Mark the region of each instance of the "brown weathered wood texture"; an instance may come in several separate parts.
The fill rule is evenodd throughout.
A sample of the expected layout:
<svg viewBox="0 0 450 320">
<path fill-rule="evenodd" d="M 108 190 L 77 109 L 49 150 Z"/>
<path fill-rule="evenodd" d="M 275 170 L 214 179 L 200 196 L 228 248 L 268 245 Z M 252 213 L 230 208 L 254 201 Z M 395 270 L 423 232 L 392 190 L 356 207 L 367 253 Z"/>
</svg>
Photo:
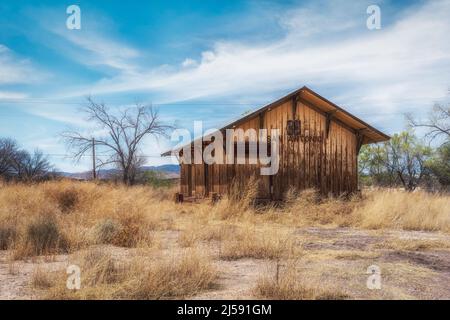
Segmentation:
<svg viewBox="0 0 450 320">
<path fill-rule="evenodd" d="M 277 128 L 281 131 L 279 152 L 280 160 L 278 173 L 273 176 L 260 176 L 260 165 L 251 164 L 238 164 L 216 164 L 212 165 L 200 164 L 181 164 L 180 181 L 180 192 L 186 196 L 204 197 L 209 196 L 213 193 L 226 194 L 235 182 L 244 187 L 253 175 L 258 181 L 258 198 L 282 200 L 286 192 L 290 188 L 301 190 L 309 188 L 315 188 L 325 195 L 332 194 L 337 195 L 356 191 L 358 186 L 357 165 L 358 144 L 363 141 L 358 139 L 360 133 L 366 129 L 352 127 L 354 119 L 348 114 L 336 116 L 337 110 L 325 111 L 316 104 L 313 99 L 304 99 L 300 94 L 296 94 L 262 111 L 231 126 L 231 128 L 244 130 L 265 128 L 269 130 Z M 296 139 L 288 139 L 286 131 L 287 120 L 301 120 L 300 136 Z M 368 135 L 364 135 L 364 143 L 371 142 Z M 388 140 L 387 136 L 381 136 L 380 140 Z M 368 133 L 375 135 L 372 131 Z"/>
</svg>

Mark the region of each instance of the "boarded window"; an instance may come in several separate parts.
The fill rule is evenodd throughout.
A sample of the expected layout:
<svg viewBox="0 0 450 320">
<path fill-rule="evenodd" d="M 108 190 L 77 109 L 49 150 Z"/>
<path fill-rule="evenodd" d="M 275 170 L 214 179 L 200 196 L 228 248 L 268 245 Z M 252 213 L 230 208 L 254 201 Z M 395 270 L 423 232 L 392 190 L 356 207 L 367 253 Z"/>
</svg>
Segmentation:
<svg viewBox="0 0 450 320">
<path fill-rule="evenodd" d="M 288 120 L 287 123 L 287 135 L 290 137 L 296 137 L 300 135 L 300 120 Z"/>
</svg>

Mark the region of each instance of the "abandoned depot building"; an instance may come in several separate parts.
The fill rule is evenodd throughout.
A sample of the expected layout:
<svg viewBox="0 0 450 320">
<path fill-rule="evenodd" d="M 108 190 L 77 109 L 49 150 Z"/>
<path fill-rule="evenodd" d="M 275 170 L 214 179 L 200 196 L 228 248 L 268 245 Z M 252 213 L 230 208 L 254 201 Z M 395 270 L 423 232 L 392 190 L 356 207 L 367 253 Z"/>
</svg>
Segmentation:
<svg viewBox="0 0 450 320">
<path fill-rule="evenodd" d="M 224 137 L 227 129 L 259 130 L 267 129 L 268 135 L 274 127 L 279 129 L 278 152 L 279 156 L 278 171 L 272 175 L 260 175 L 261 164 L 250 164 L 248 160 L 243 164 L 225 162 L 224 164 L 208 164 L 204 161 L 191 164 L 180 162 L 180 183 L 179 200 L 197 198 L 214 197 L 227 194 L 234 185 L 245 186 L 252 179 L 256 179 L 257 198 L 263 200 L 282 200 L 286 192 L 292 188 L 299 191 L 310 188 L 318 189 L 324 195 L 332 194 L 336 195 L 352 193 L 358 190 L 358 153 L 363 144 L 375 143 L 389 140 L 389 136 L 383 133 L 306 87 L 303 87 L 263 107 L 220 129 Z M 182 150 L 190 149 L 194 154 L 194 140 L 189 147 L 165 152 L 161 156 L 182 155 Z M 202 141 L 200 145 L 204 149 L 211 141 Z M 245 144 L 245 155 L 248 155 L 248 140 Z"/>
</svg>

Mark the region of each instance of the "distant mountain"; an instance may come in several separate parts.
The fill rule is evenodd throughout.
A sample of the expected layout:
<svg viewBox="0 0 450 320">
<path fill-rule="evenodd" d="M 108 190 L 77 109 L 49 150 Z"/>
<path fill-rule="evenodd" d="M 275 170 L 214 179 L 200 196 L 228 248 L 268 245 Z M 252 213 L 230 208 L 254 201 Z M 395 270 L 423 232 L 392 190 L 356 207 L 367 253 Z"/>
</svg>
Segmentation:
<svg viewBox="0 0 450 320">
<path fill-rule="evenodd" d="M 165 165 L 157 166 L 144 166 L 140 168 L 144 170 L 149 170 L 167 172 L 179 174 L 180 170 L 180 169 L 179 165 L 169 164 Z"/>
<path fill-rule="evenodd" d="M 154 171 L 161 172 L 165 178 L 171 179 L 175 178 L 179 178 L 179 165 L 168 164 L 167 165 L 155 166 L 145 166 L 141 167 L 141 170 L 146 171 Z M 57 172 L 61 175 L 68 178 L 75 179 L 85 180 L 92 178 L 92 171 L 87 171 L 83 172 L 72 173 L 66 172 Z M 109 177 L 114 176 L 120 174 L 120 170 L 116 169 L 102 169 L 97 172 L 99 178 L 107 179 Z"/>
</svg>

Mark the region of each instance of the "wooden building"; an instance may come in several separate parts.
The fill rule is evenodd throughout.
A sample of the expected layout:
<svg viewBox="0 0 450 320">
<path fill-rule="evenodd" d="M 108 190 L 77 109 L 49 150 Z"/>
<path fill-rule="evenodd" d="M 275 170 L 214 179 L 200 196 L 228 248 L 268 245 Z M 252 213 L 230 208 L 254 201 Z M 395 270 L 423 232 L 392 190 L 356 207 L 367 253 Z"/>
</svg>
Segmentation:
<svg viewBox="0 0 450 320">
<path fill-rule="evenodd" d="M 192 197 L 199 198 L 208 197 L 214 194 L 223 195 L 229 191 L 233 183 L 244 185 L 253 176 L 258 182 L 258 198 L 263 199 L 281 200 L 289 188 L 300 190 L 310 188 L 320 190 L 322 194 L 332 194 L 337 195 L 356 191 L 358 187 L 358 153 L 363 144 L 375 143 L 388 140 L 389 136 L 374 128 L 308 88 L 303 87 L 220 129 L 223 133 L 227 129 L 269 129 L 280 128 L 279 149 L 279 170 L 275 175 L 265 176 L 261 175 L 257 164 L 181 164 L 180 173 L 180 193 L 186 198 Z M 181 150 L 171 150 L 161 155 L 168 156 Z"/>
</svg>

